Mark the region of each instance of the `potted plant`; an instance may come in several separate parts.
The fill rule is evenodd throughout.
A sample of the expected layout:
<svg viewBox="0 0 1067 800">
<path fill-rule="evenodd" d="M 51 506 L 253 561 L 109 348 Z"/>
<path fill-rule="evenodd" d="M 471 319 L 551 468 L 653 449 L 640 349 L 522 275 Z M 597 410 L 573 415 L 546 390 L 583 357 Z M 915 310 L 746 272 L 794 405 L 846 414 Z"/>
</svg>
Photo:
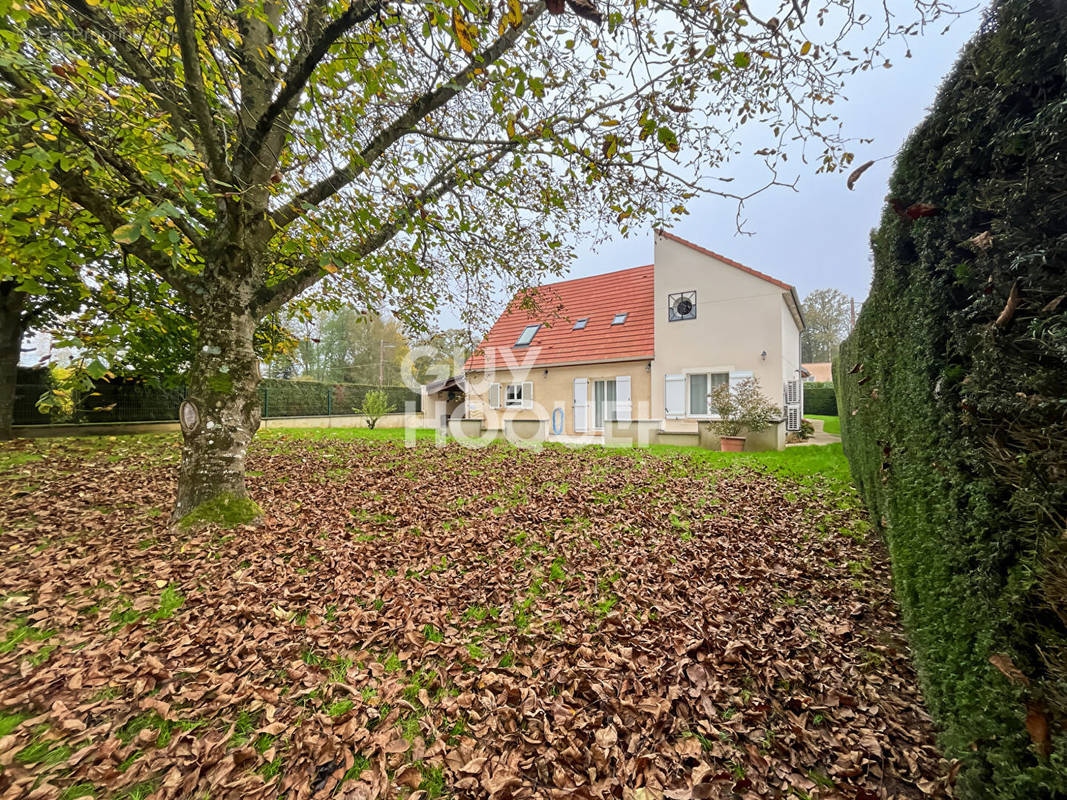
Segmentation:
<svg viewBox="0 0 1067 800">
<path fill-rule="evenodd" d="M 717 387 L 709 394 L 717 418 L 709 423 L 712 431 L 720 436 L 720 450 L 730 452 L 741 452 L 744 448 L 747 433 L 760 433 L 780 418 L 780 410 L 763 394 L 758 378 L 746 378 L 735 385 L 724 384 Z"/>
</svg>

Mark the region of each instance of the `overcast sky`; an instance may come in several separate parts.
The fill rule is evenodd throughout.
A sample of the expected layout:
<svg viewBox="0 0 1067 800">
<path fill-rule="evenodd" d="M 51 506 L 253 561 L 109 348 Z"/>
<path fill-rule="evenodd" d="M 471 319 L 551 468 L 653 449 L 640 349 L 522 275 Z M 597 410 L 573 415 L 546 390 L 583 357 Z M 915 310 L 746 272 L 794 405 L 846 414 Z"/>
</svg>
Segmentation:
<svg viewBox="0 0 1067 800">
<path fill-rule="evenodd" d="M 863 175 L 852 192 L 847 189 L 845 174 L 815 174 L 815 167 L 790 158 L 790 170 L 779 176 L 787 182 L 797 178 L 797 190 L 773 187 L 745 203 L 744 213 L 746 235 L 738 234 L 734 201 L 706 198 L 691 200 L 690 215 L 671 230 L 676 234 L 796 286 L 801 298 L 815 288 L 836 288 L 860 302 L 867 296 L 871 278 L 868 235 L 879 219 L 893 162 L 892 157 L 878 162 Z M 912 128 L 922 120 L 941 82 L 953 64 L 963 44 L 971 37 L 981 21 L 981 12 L 974 10 L 955 20 L 946 34 L 942 23 L 929 29 L 924 36 L 912 39 L 912 59 L 893 57 L 893 67 L 851 76 L 845 90 L 846 99 L 835 106 L 848 138 L 875 140 L 853 145 L 857 164 L 895 154 Z M 595 247 L 581 247 L 567 277 L 588 276 L 652 262 L 652 233 L 648 232 L 615 237 Z M 735 178 L 728 188 L 743 193 L 767 182 L 767 171 L 758 157 L 737 158 L 724 173 Z M 47 352 L 47 337 L 36 337 L 27 344 L 21 363 L 33 364 Z M 440 327 L 457 327 L 460 318 L 454 308 L 440 314 Z M 868 1 L 880 7 L 874 0 L 859 0 L 861 10 Z"/>
<path fill-rule="evenodd" d="M 846 174 L 815 174 L 815 165 L 805 165 L 790 158 L 788 171 L 779 176 L 784 180 L 798 179 L 797 190 L 773 187 L 745 203 L 744 212 L 746 236 L 737 233 L 735 201 L 707 198 L 691 201 L 689 216 L 672 229 L 673 233 L 796 286 L 801 299 L 814 288 L 836 288 L 860 302 L 867 296 L 871 279 L 869 235 L 879 220 L 894 159 L 881 160 L 865 172 L 852 192 L 846 188 Z M 954 63 L 963 45 L 974 34 L 981 20 L 980 10 L 973 10 L 955 20 L 944 35 L 945 22 L 930 28 L 924 36 L 912 38 L 911 59 L 893 57 L 893 67 L 851 76 L 845 88 L 847 99 L 835 106 L 847 138 L 875 140 L 870 143 L 855 143 L 850 149 L 857 155 L 853 166 L 896 153 L 911 130 L 924 118 L 941 82 Z M 626 237 L 619 236 L 594 248 L 581 248 L 567 278 L 583 277 L 653 262 L 651 231 Z M 768 173 L 761 161 L 755 156 L 734 161 L 727 174 L 736 178 L 729 189 L 756 188 L 766 182 Z M 451 314 L 444 313 L 441 322 L 448 326 Z"/>
</svg>

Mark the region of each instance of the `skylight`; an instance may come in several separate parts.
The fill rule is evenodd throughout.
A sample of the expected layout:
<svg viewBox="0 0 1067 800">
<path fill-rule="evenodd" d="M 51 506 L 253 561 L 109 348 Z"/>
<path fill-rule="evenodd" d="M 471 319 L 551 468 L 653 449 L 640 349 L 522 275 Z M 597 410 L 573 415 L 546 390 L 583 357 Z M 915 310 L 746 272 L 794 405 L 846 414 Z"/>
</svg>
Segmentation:
<svg viewBox="0 0 1067 800">
<path fill-rule="evenodd" d="M 573 330 L 581 330 L 585 328 L 590 318 L 581 318 L 574 323 Z"/>
<path fill-rule="evenodd" d="M 616 325 L 622 324 L 627 320 L 628 313 L 620 313 L 615 315 L 611 324 Z"/>
<path fill-rule="evenodd" d="M 541 326 L 540 324 L 534 324 L 526 327 L 518 339 L 514 346 L 528 346 L 531 342 Z"/>
</svg>

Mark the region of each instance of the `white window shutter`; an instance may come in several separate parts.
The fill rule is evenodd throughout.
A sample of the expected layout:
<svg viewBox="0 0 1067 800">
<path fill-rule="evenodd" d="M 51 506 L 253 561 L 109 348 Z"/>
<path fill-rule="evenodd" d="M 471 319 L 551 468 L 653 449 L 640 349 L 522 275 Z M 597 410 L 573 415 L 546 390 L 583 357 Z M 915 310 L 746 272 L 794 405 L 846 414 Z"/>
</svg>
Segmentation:
<svg viewBox="0 0 1067 800">
<path fill-rule="evenodd" d="M 533 409 L 533 382 L 527 381 L 522 383 L 522 409 Z"/>
<path fill-rule="evenodd" d="M 796 405 L 800 403 L 800 391 L 799 380 L 794 379 L 785 381 L 785 390 L 784 392 L 786 405 Z"/>
<path fill-rule="evenodd" d="M 493 409 L 499 409 L 501 406 L 501 384 L 497 383 L 491 383 L 489 387 L 489 407 Z"/>
<path fill-rule="evenodd" d="M 794 404 L 786 406 L 786 427 L 787 431 L 799 431 L 801 427 L 801 419 L 802 417 L 799 404 Z"/>
<path fill-rule="evenodd" d="M 615 380 L 616 382 L 616 392 L 615 419 L 618 421 L 630 422 L 632 418 L 631 383 L 630 376 L 617 376 Z"/>
<path fill-rule="evenodd" d="M 731 389 L 735 389 L 742 381 L 755 377 L 753 371 L 737 371 L 729 373 L 729 382 Z"/>
<path fill-rule="evenodd" d="M 585 378 L 575 378 L 573 384 L 574 428 L 576 432 L 584 432 L 588 430 L 588 380 Z"/>
<path fill-rule="evenodd" d="M 684 375 L 665 375 L 665 417 L 681 417 L 685 415 L 685 393 L 686 381 Z"/>
</svg>

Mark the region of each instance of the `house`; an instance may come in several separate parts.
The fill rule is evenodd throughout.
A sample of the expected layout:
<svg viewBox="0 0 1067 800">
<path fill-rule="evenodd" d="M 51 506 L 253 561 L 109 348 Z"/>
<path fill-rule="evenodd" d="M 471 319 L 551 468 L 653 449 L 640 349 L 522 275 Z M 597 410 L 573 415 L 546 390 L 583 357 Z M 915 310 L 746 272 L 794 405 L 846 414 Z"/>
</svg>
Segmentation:
<svg viewBox="0 0 1067 800">
<path fill-rule="evenodd" d="M 757 376 L 766 394 L 786 411 L 765 447 L 784 447 L 785 429 L 800 428 L 800 335 L 804 322 L 794 287 L 667 232 L 656 232 L 653 264 L 550 284 L 517 294 L 465 366 L 464 376 L 428 388 L 425 408 L 430 410 L 446 391 L 452 400 L 436 403 L 441 412 L 480 421 L 480 429 L 501 431 L 509 426 L 541 427 L 545 438 L 597 436 L 626 426 L 651 428 L 662 442 L 696 443 L 699 423 L 716 417 L 707 395 L 718 385 Z M 463 403 L 456 403 L 456 392 L 462 385 Z"/>
<path fill-rule="evenodd" d="M 802 375 L 805 382 L 832 382 L 832 362 L 811 362 L 802 365 L 806 374 Z"/>
</svg>

